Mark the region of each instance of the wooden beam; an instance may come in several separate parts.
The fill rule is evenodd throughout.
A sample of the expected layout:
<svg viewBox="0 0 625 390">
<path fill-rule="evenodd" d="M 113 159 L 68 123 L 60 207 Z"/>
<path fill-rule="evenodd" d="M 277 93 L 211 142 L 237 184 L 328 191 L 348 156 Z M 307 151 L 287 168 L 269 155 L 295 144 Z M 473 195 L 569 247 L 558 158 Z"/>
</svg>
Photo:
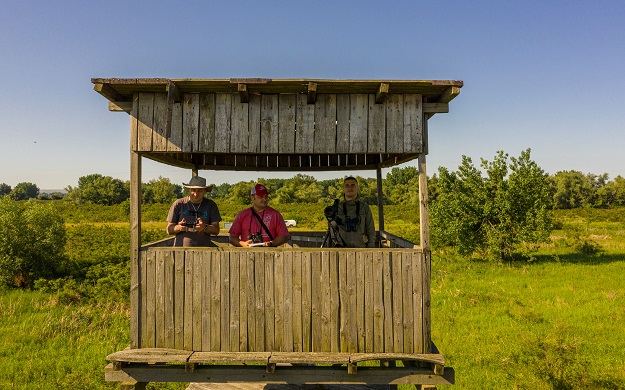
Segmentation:
<svg viewBox="0 0 625 390">
<path fill-rule="evenodd" d="M 380 104 L 384 102 L 388 94 L 389 90 L 389 84 L 387 83 L 380 83 L 378 90 L 376 94 L 376 104 Z"/>
<path fill-rule="evenodd" d="M 169 81 L 169 82 L 166 87 L 166 90 L 168 94 L 168 102 L 170 99 L 170 95 L 173 100 L 173 102 L 177 103 L 182 101 L 183 94 L 179 87 L 172 81 Z"/>
<path fill-rule="evenodd" d="M 449 111 L 449 104 L 447 103 L 424 103 L 423 106 L 423 113 L 427 114 L 444 113 L 448 113 Z"/>
<path fill-rule="evenodd" d="M 108 107 L 109 111 L 114 112 L 125 112 L 129 113 L 132 109 L 132 102 L 124 101 L 111 101 L 108 103 Z"/>
<path fill-rule="evenodd" d="M 308 85 L 308 94 L 307 103 L 310 104 L 314 104 L 316 103 L 317 93 L 317 83 L 313 82 L 309 82 Z"/>
<path fill-rule="evenodd" d="M 109 84 L 96 83 L 94 86 L 94 90 L 99 93 L 103 96 L 110 101 L 127 101 L 128 99 L 119 93 L 113 88 Z"/>
<path fill-rule="evenodd" d="M 241 104 L 242 103 L 249 103 L 249 93 L 247 87 L 247 85 L 242 83 L 239 83 L 238 86 L 238 90 L 240 97 Z"/>
<path fill-rule="evenodd" d="M 460 92 L 460 87 L 454 86 L 447 88 L 440 96 L 438 100 L 441 103 L 447 103 L 454 99 Z"/>
</svg>

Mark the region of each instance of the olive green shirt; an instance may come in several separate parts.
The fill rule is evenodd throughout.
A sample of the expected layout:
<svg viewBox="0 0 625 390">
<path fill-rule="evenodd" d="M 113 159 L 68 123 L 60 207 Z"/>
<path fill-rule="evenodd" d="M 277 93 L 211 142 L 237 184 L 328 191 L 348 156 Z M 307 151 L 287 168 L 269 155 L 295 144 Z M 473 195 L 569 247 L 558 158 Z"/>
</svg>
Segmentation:
<svg viewBox="0 0 625 390">
<path fill-rule="evenodd" d="M 349 201 L 344 200 L 339 203 L 337 213 L 338 218 L 342 223 L 338 225 L 339 234 L 344 242 L 346 247 L 356 248 L 375 247 L 376 236 L 375 235 L 375 228 L 373 220 L 372 213 L 368 204 L 361 202 L 358 195 L 356 199 Z M 356 226 L 356 231 L 346 231 L 346 223 L 347 217 L 355 219 L 357 210 L 357 202 L 360 202 L 359 219 Z M 346 205 L 347 215 L 344 212 L 344 204 Z"/>
</svg>

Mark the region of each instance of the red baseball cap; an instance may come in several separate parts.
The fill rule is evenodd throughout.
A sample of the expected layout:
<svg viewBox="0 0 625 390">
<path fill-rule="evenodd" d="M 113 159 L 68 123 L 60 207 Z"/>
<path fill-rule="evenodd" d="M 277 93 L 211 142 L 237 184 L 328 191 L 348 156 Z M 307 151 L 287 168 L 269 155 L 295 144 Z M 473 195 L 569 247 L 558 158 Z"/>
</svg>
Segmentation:
<svg viewBox="0 0 625 390">
<path fill-rule="evenodd" d="M 260 184 L 256 184 L 252 189 L 251 191 L 251 195 L 256 195 L 261 196 L 268 195 L 269 193 L 267 189 L 264 185 Z"/>
</svg>

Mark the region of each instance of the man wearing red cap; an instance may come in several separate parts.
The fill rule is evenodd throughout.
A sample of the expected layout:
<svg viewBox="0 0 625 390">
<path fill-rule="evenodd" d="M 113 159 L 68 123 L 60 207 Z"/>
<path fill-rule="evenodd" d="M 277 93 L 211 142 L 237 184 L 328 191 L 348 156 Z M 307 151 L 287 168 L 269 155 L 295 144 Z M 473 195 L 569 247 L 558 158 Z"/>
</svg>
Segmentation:
<svg viewBox="0 0 625 390">
<path fill-rule="evenodd" d="M 236 216 L 229 231 L 230 236 L 229 240 L 232 245 L 240 247 L 260 246 L 275 247 L 285 244 L 289 240 L 290 236 L 283 218 L 281 214 L 276 210 L 268 206 L 269 193 L 266 187 L 261 184 L 257 184 L 252 188 L 250 197 L 252 202 L 252 207 L 241 211 Z"/>
</svg>

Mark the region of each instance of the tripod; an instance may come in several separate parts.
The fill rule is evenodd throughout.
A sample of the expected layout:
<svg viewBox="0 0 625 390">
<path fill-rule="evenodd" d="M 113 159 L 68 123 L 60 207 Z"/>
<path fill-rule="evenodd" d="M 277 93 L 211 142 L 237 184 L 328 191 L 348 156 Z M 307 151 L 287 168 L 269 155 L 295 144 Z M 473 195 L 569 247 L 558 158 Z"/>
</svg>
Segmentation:
<svg viewBox="0 0 625 390">
<path fill-rule="evenodd" d="M 337 226 L 336 222 L 332 219 L 328 218 L 328 228 L 324 236 L 321 246 L 321 248 L 325 248 L 328 244 L 332 247 L 345 247 L 345 243 L 338 233 Z"/>
</svg>

